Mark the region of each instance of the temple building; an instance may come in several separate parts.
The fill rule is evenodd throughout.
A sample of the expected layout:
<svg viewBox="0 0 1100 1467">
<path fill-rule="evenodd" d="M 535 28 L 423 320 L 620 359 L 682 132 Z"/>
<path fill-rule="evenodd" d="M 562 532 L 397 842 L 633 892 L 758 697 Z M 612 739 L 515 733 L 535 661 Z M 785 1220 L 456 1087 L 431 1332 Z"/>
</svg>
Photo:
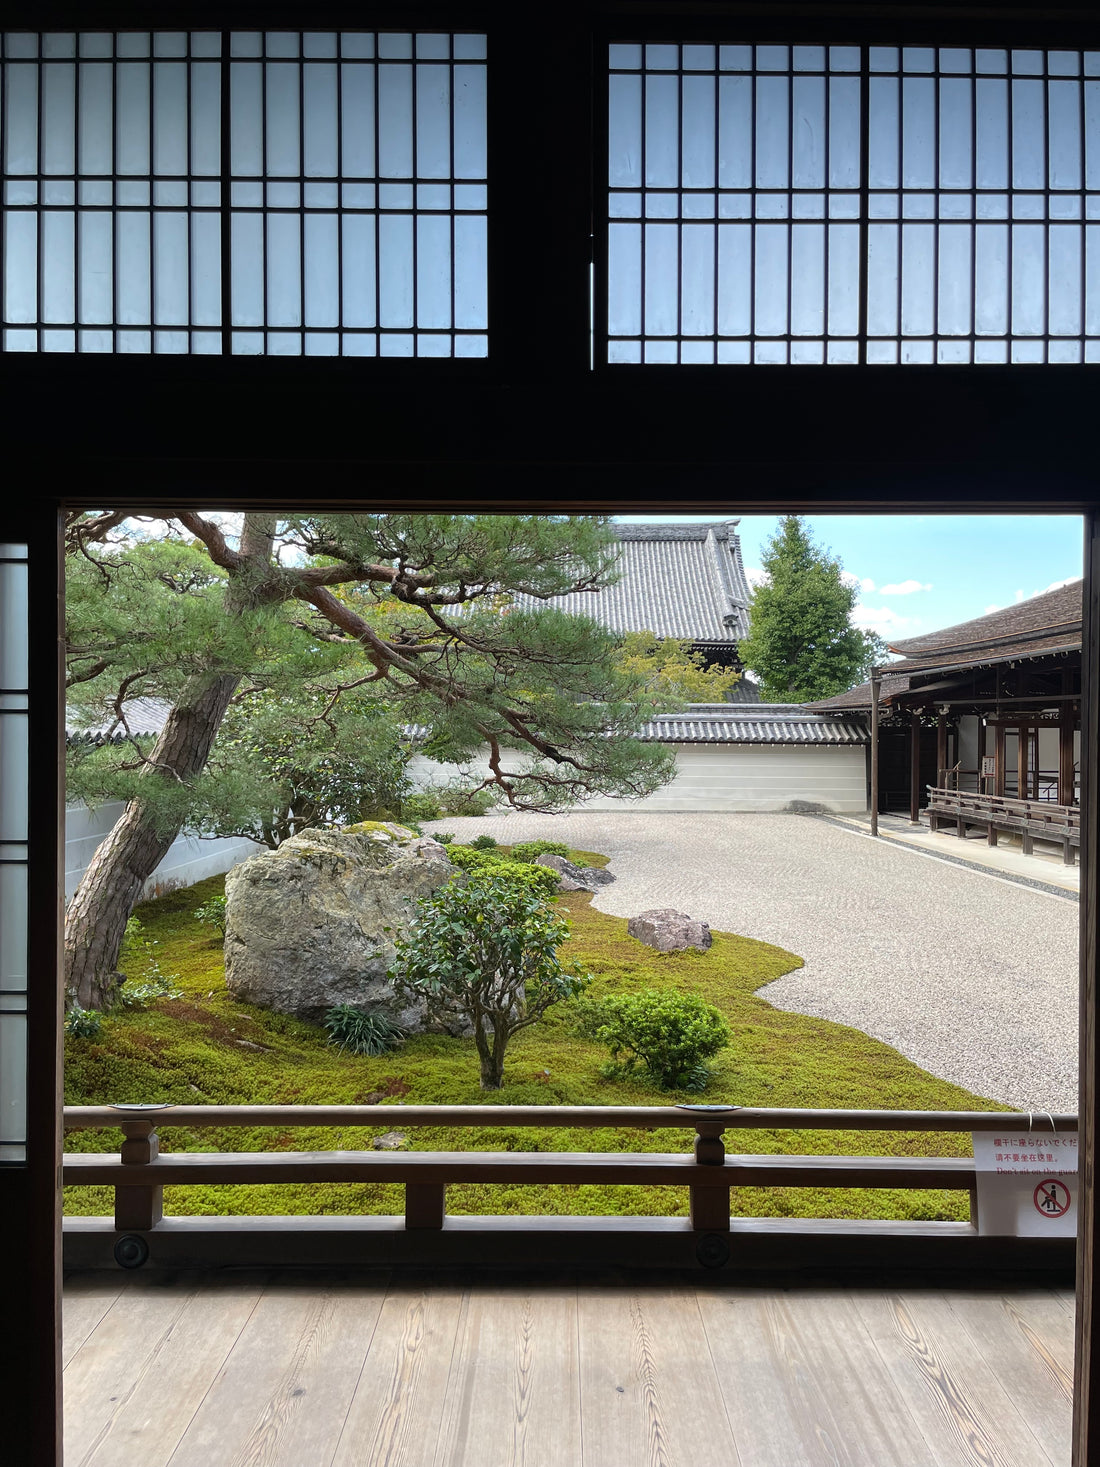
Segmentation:
<svg viewBox="0 0 1100 1467">
<path fill-rule="evenodd" d="M 890 645 L 901 660 L 882 667 L 878 690 L 877 808 L 887 812 L 908 812 L 913 824 L 925 817 L 933 829 L 954 828 L 960 836 L 984 832 L 991 845 L 1001 833 L 1018 833 L 1026 853 L 1036 837 L 1061 842 L 1067 862 L 1079 844 L 1082 582 L 1074 580 L 1051 591 L 965 623 Z M 875 687 L 872 682 L 807 706 L 814 712 L 872 721 Z"/>
</svg>

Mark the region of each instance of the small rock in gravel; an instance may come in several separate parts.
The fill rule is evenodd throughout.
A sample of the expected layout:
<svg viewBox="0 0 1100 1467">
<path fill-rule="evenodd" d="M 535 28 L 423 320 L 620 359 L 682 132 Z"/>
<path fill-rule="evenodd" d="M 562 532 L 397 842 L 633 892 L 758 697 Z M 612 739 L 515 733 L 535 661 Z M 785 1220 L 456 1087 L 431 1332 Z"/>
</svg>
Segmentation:
<svg viewBox="0 0 1100 1467">
<path fill-rule="evenodd" d="M 375 1138 L 372 1144 L 373 1149 L 380 1150 L 395 1150 L 402 1149 L 408 1140 L 404 1134 L 392 1131 Z"/>
<path fill-rule="evenodd" d="M 680 951 L 690 947 L 706 950 L 713 944 L 709 924 L 670 908 L 650 909 L 628 920 L 628 934 L 660 952 Z"/>
</svg>

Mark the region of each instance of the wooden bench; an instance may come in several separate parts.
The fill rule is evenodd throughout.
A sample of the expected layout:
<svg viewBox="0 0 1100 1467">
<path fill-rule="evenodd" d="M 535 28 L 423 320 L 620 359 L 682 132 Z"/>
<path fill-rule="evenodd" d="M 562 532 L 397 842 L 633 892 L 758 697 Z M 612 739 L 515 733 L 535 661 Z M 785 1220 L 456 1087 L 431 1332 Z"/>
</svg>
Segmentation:
<svg viewBox="0 0 1100 1467">
<path fill-rule="evenodd" d="M 1074 851 L 1081 847 L 1080 810 L 1075 806 L 1061 806 L 1042 801 L 1016 799 L 928 787 L 929 803 L 925 813 L 933 834 L 947 824 L 953 825 L 958 838 L 966 838 L 966 828 L 976 826 L 985 831 L 988 845 L 997 846 L 999 832 L 1020 835 L 1023 854 L 1032 855 L 1034 839 L 1039 838 L 1061 844 L 1064 865 L 1075 864 Z"/>
</svg>

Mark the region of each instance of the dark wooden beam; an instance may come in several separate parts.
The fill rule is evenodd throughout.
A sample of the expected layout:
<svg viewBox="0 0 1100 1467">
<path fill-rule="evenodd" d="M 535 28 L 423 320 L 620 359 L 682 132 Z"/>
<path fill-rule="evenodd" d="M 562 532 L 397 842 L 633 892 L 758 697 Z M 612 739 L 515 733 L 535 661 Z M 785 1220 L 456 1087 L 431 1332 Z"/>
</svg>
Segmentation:
<svg viewBox="0 0 1100 1467">
<path fill-rule="evenodd" d="M 61 1228 L 60 1180 L 62 1077 L 59 970 L 63 857 L 63 700 L 58 635 L 61 574 L 57 511 L 46 502 L 35 508 L 16 495 L 10 506 L 4 539 L 29 545 L 29 669 L 31 822 L 28 834 L 28 992 L 27 1164 L 0 1167 L 0 1255 L 4 1260 L 0 1377 L 10 1409 L 4 1413 L 2 1457 L 4 1462 L 32 1467 L 59 1467 L 62 1461 L 60 1344 Z"/>
<path fill-rule="evenodd" d="M 1085 520 L 1081 773 L 1082 777 L 1082 837 L 1081 841 L 1079 1097 L 1080 1139 L 1079 1167 L 1082 1184 L 1080 1189 L 1077 1264 L 1076 1355 L 1073 1436 L 1073 1467 L 1088 1467 L 1100 1460 L 1100 1349 L 1096 1348 L 1095 1333 L 1100 1323 L 1100 1278 L 1096 1266 L 1096 1192 L 1098 1098 L 1096 994 L 1099 932 L 1097 886 L 1100 825 L 1100 510 L 1094 510 Z"/>
<path fill-rule="evenodd" d="M 915 712 L 911 714 L 910 731 L 910 771 L 909 775 L 910 793 L 910 823 L 919 824 L 920 798 L 920 737 L 921 727 L 919 714 Z"/>
</svg>

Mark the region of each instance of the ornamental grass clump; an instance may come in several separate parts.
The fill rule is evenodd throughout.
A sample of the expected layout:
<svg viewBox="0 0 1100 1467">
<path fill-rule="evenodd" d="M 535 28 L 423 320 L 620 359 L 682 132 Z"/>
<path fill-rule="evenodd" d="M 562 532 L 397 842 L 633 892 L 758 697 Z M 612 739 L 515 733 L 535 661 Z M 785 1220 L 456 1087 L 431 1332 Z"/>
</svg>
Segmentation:
<svg viewBox="0 0 1100 1467">
<path fill-rule="evenodd" d="M 406 1031 L 385 1013 L 379 1010 L 366 1010 L 347 1003 L 329 1008 L 322 1023 L 329 1036 L 329 1043 L 340 1049 L 356 1055 L 378 1056 L 396 1049 L 406 1038 Z"/>
<path fill-rule="evenodd" d="M 647 990 L 636 994 L 609 997 L 599 1004 L 590 1005 L 580 1024 L 585 1032 L 610 1049 L 612 1063 L 603 1071 L 608 1078 L 629 1074 L 641 1063 L 660 1089 L 698 1091 L 706 1089 L 710 1073 L 706 1062 L 730 1043 L 730 1030 L 719 1011 L 697 996 L 669 991 Z"/>
<path fill-rule="evenodd" d="M 481 1089 L 501 1089 L 506 1048 L 513 1035 L 537 1022 L 552 1005 L 581 993 L 591 976 L 561 962 L 557 951 L 570 934 L 569 922 L 555 914 L 539 891 L 511 877 L 507 863 L 490 860 L 421 900 L 408 936 L 397 938 L 395 963 L 389 975 L 399 993 L 424 1000 L 430 1016 L 450 1029 L 470 1024 L 479 1058 Z"/>
</svg>

